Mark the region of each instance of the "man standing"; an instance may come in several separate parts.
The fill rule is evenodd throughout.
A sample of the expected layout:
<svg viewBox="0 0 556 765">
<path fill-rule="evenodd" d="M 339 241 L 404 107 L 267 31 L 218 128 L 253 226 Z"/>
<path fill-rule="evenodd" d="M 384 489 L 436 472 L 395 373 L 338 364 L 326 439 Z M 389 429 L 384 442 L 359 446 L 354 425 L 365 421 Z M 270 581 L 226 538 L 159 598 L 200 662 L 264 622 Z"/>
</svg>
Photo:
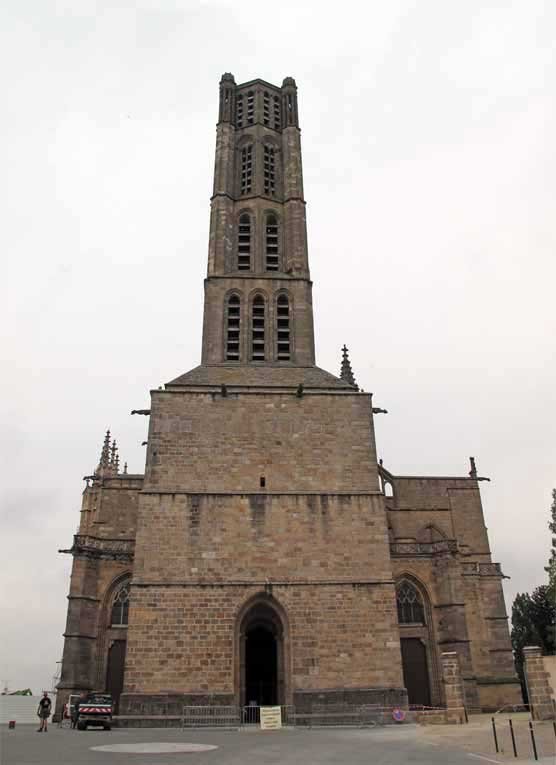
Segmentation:
<svg viewBox="0 0 556 765">
<path fill-rule="evenodd" d="M 49 697 L 47 692 L 45 691 L 42 698 L 39 703 L 37 713 L 40 720 L 40 726 L 37 732 L 48 732 L 47 724 L 48 718 L 51 713 L 51 701 Z"/>
</svg>

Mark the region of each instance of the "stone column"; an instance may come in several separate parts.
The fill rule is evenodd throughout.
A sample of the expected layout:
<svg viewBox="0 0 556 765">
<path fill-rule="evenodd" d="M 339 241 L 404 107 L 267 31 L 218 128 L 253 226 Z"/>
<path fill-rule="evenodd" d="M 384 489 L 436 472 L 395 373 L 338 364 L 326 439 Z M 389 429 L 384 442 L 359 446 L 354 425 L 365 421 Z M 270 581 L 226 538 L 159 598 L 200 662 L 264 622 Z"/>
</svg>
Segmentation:
<svg viewBox="0 0 556 765">
<path fill-rule="evenodd" d="M 526 683 L 528 692 L 531 715 L 533 720 L 545 720 L 554 719 L 555 716 L 551 698 L 550 689 L 548 681 L 548 674 L 545 670 L 542 655 L 541 648 L 537 646 L 531 646 L 523 648 L 524 658 L 524 670 Z"/>
<path fill-rule="evenodd" d="M 444 722 L 448 724 L 462 724 L 466 722 L 465 707 L 465 697 L 464 684 L 461 670 L 459 654 L 454 650 L 453 652 L 442 652 L 441 657 L 442 679 L 443 691 L 446 708 Z"/>
</svg>

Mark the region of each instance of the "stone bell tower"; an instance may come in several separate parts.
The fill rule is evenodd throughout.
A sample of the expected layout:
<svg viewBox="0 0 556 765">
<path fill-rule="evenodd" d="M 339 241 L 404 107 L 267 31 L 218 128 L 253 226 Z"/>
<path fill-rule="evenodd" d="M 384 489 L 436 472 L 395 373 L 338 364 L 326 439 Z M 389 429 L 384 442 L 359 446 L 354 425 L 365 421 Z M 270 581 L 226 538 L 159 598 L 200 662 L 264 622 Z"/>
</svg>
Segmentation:
<svg viewBox="0 0 556 765">
<path fill-rule="evenodd" d="M 214 185 L 211 207 L 208 271 L 205 288 L 202 364 L 268 364 L 310 366 L 315 364 L 311 288 L 309 270 L 296 85 L 293 78 L 286 78 L 280 88 L 258 79 L 237 86 L 232 74 L 224 74 L 220 83 L 219 121 L 217 127 Z"/>
<path fill-rule="evenodd" d="M 139 502 L 122 709 L 124 714 L 158 714 L 162 705 L 229 704 L 295 704 L 300 710 L 325 703 L 406 703 L 384 503 L 378 479 L 371 396 L 358 390 L 353 380 L 337 377 L 315 366 L 312 300 L 308 261 L 296 85 L 289 77 L 278 87 L 259 79 L 238 85 L 229 73 L 221 79 L 204 314 L 201 364 L 151 393 L 150 420 L 144 481 Z"/>
</svg>

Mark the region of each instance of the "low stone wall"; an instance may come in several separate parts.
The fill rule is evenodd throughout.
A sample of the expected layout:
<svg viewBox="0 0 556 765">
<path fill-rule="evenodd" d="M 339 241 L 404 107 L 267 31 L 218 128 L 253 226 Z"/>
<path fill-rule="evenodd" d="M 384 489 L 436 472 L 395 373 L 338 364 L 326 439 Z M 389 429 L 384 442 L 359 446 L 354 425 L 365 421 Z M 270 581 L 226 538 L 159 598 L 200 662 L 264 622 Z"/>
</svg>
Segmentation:
<svg viewBox="0 0 556 765">
<path fill-rule="evenodd" d="M 423 725 L 436 725 L 459 724 L 465 724 L 467 720 L 465 709 L 464 707 L 455 707 L 447 709 L 436 709 L 424 710 L 415 712 L 416 723 Z"/>
</svg>

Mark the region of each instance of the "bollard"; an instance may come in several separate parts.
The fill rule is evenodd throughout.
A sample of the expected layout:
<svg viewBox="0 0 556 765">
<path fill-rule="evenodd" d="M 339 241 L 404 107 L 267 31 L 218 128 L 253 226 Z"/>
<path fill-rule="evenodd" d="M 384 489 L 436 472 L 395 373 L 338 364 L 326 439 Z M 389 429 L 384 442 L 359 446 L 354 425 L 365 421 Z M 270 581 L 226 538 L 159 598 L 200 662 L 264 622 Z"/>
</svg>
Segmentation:
<svg viewBox="0 0 556 765">
<path fill-rule="evenodd" d="M 535 761 L 538 761 L 538 756 L 535 739 L 534 733 L 533 724 L 530 720 L 529 725 L 530 733 L 532 744 L 534 756 Z"/>
<path fill-rule="evenodd" d="M 496 753 L 500 752 L 499 751 L 497 735 L 496 731 L 496 727 L 494 717 L 492 717 L 492 725 L 494 741 Z"/>
<path fill-rule="evenodd" d="M 15 729 L 16 725 L 16 721 L 14 720 L 10 720 L 8 723 L 8 728 L 11 729 Z"/>
<path fill-rule="evenodd" d="M 517 759 L 518 754 L 517 753 L 515 737 L 513 727 L 512 721 L 513 720 L 509 719 L 509 724 L 510 730 L 513 749 L 514 755 Z"/>
</svg>

